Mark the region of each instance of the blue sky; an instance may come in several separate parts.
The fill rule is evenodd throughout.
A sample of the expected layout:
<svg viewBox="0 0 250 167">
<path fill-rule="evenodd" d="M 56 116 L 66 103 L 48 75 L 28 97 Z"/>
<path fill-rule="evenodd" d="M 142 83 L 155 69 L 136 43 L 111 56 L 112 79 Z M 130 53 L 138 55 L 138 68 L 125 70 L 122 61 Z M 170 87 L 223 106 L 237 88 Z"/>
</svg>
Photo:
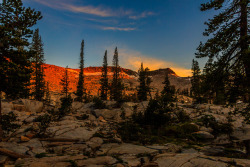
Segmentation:
<svg viewBox="0 0 250 167">
<path fill-rule="evenodd" d="M 202 34 L 205 28 L 204 23 L 206 20 L 214 15 L 213 11 L 207 12 L 199 11 L 200 3 L 207 1 L 189 0 L 23 0 L 25 6 L 29 6 L 42 12 L 43 18 L 34 28 L 39 28 L 44 44 L 46 63 L 62 66 L 67 65 L 72 68 L 77 68 L 79 63 L 80 45 L 82 39 L 85 39 L 85 66 L 98 66 L 102 65 L 102 60 L 105 49 L 109 50 L 108 51 L 109 64 L 111 64 L 114 49 L 117 45 L 119 54 L 121 66 L 135 70 L 139 68 L 141 61 L 152 70 L 159 68 L 164 68 L 169 67 L 174 69 L 179 76 L 186 76 L 190 74 L 191 63 L 195 52 L 199 42 L 205 39 Z M 204 66 L 205 60 L 199 59 L 200 65 Z"/>
</svg>

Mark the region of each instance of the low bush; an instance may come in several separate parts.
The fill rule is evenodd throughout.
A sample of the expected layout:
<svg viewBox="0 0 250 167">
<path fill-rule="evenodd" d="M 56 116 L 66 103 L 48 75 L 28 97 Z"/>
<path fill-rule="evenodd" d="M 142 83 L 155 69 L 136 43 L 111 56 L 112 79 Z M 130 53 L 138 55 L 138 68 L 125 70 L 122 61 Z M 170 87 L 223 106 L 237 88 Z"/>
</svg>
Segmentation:
<svg viewBox="0 0 250 167">
<path fill-rule="evenodd" d="M 178 138 L 192 138 L 192 133 L 199 130 L 197 125 L 190 123 L 190 118 L 184 111 L 180 111 L 176 113 L 173 112 L 171 107 L 167 105 L 162 106 L 158 100 L 152 99 L 154 100 L 150 100 L 145 112 L 138 112 L 136 106 L 134 107 L 134 111 L 131 118 L 126 121 L 119 124 L 118 132 L 124 142 L 140 142 L 138 143 L 143 144 L 164 143 L 169 137 Z"/>
<path fill-rule="evenodd" d="M 96 109 L 102 109 L 106 108 L 106 105 L 101 98 L 97 97 L 94 97 L 93 99 L 94 105 L 92 106 Z"/>
<path fill-rule="evenodd" d="M 45 134 L 46 130 L 48 127 L 52 119 L 51 115 L 49 114 L 46 114 L 42 115 L 38 117 L 33 121 L 35 122 L 39 122 L 39 131 L 37 135 L 39 137 L 43 137 Z"/>
<path fill-rule="evenodd" d="M 9 134 L 7 133 L 11 132 L 20 127 L 21 126 L 15 123 L 12 122 L 18 121 L 17 120 L 17 116 L 12 112 L 9 113 L 5 115 L 2 115 L 2 130 L 4 131 L 4 135 Z"/>
<path fill-rule="evenodd" d="M 79 120 L 85 120 L 89 118 L 89 115 L 83 114 L 81 116 L 77 116 L 75 117 Z"/>
<path fill-rule="evenodd" d="M 61 107 L 59 108 L 58 119 L 60 119 L 66 115 L 66 114 L 70 113 L 71 108 L 73 100 L 69 94 L 68 97 L 64 97 L 60 99 L 61 101 Z"/>
<path fill-rule="evenodd" d="M 233 131 L 233 126 L 230 122 L 226 123 L 221 123 L 217 122 L 214 116 L 210 115 L 206 115 L 202 117 L 199 120 L 203 126 L 212 128 L 213 130 L 212 134 L 216 136 L 217 135 L 222 134 L 226 134 L 230 135 Z"/>
<path fill-rule="evenodd" d="M 175 114 L 179 123 L 187 122 L 191 121 L 191 119 L 187 113 L 182 110 L 181 111 L 177 111 Z"/>
<path fill-rule="evenodd" d="M 47 157 L 47 153 L 39 153 L 41 154 L 36 154 L 35 156 L 36 158 L 40 158 Z"/>
</svg>

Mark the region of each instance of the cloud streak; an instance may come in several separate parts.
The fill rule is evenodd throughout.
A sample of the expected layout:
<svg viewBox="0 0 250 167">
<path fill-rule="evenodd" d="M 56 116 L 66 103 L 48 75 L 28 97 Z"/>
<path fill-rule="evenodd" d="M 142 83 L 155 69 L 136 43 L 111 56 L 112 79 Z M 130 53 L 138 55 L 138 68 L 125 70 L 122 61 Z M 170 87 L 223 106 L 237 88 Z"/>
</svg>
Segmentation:
<svg viewBox="0 0 250 167">
<path fill-rule="evenodd" d="M 99 6 L 100 7 L 95 7 L 90 5 L 84 6 L 78 6 L 66 3 L 62 1 L 58 1 L 56 0 L 52 2 L 51 0 L 50 1 L 46 0 L 34 0 L 37 2 L 44 5 L 54 9 L 63 10 L 72 12 L 77 13 L 82 13 L 94 15 L 102 17 L 108 17 L 113 16 L 116 14 L 110 9 L 105 9 Z"/>
<path fill-rule="evenodd" d="M 138 15 L 133 15 L 128 17 L 131 19 L 138 20 L 138 19 L 145 18 L 149 16 L 152 16 L 156 14 L 152 12 L 144 12 Z"/>
<path fill-rule="evenodd" d="M 68 1 L 62 0 L 33 0 L 36 2 L 51 8 L 61 10 L 67 11 L 75 13 L 81 13 L 98 16 L 101 17 L 123 17 L 125 16 L 131 19 L 138 20 L 136 19 L 144 18 L 149 16 L 156 15 L 152 12 L 144 12 L 140 14 L 136 15 L 134 13 L 132 10 L 125 10 L 122 8 L 121 8 L 118 10 L 113 10 L 110 8 L 101 6 L 83 5 L 79 6 L 68 3 Z"/>
<path fill-rule="evenodd" d="M 163 60 L 145 55 L 137 51 L 134 51 L 126 49 L 120 49 L 118 48 L 121 65 L 123 67 L 129 68 L 134 70 L 138 70 L 140 68 L 141 64 L 142 61 L 144 65 L 144 67 L 148 67 L 151 70 L 156 70 L 162 68 L 170 68 L 174 71 L 175 71 L 178 76 L 184 77 L 191 76 L 191 71 L 192 70 L 181 67 L 178 65 L 176 63 Z"/>
<path fill-rule="evenodd" d="M 119 27 L 102 27 L 103 30 L 107 30 L 120 31 L 133 31 L 137 29 L 135 28 L 127 27 L 123 28 Z"/>
</svg>

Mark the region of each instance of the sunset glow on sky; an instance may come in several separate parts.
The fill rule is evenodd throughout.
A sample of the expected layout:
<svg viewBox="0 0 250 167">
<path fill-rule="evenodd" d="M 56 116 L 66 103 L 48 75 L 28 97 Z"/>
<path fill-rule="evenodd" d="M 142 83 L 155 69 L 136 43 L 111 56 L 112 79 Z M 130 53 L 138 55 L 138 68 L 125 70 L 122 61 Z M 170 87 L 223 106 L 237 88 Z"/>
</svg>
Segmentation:
<svg viewBox="0 0 250 167">
<path fill-rule="evenodd" d="M 199 43 L 205 39 L 202 34 L 205 28 L 204 22 L 215 14 L 212 11 L 203 13 L 199 10 L 200 4 L 206 1 L 188 0 L 97 0 L 23 0 L 25 6 L 28 6 L 42 12 L 43 18 L 34 28 L 39 28 L 44 44 L 46 63 L 65 67 L 67 65 L 72 68 L 78 68 L 81 40 L 85 39 L 85 66 L 101 66 L 104 53 L 107 48 L 108 52 L 109 65 L 111 65 L 114 49 L 117 45 L 120 59 L 120 65 L 125 68 L 129 68 L 137 71 L 140 66 L 141 61 L 152 70 L 160 68 L 171 68 L 180 76 L 191 76 L 191 63 Z M 199 60 L 201 67 L 204 66 L 205 60 Z"/>
</svg>

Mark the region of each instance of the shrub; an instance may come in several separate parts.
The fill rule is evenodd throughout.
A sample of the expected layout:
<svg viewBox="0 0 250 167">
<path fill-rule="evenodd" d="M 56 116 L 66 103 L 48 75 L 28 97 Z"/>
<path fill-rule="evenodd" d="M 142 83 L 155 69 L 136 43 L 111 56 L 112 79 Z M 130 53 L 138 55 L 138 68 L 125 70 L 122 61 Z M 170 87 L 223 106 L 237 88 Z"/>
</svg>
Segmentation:
<svg viewBox="0 0 250 167">
<path fill-rule="evenodd" d="M 121 112 L 120 116 L 124 121 L 126 118 L 126 116 L 124 108 L 121 108 L 122 111 Z"/>
<path fill-rule="evenodd" d="M 185 113 L 182 109 L 181 111 L 177 111 L 175 114 L 177 118 L 178 122 L 182 123 L 187 122 L 189 122 L 191 119 L 187 113 Z"/>
<path fill-rule="evenodd" d="M 47 114 L 43 114 L 45 115 L 42 115 L 38 117 L 33 121 L 38 122 L 40 122 L 39 127 L 39 131 L 37 135 L 40 137 L 40 136 L 44 136 L 45 133 L 47 128 L 48 128 L 49 125 L 51 121 L 52 120 L 51 115 Z"/>
<path fill-rule="evenodd" d="M 206 127 L 209 127 L 213 129 L 213 134 L 216 135 L 222 134 L 226 134 L 230 135 L 233 131 L 233 127 L 231 123 L 230 122 L 226 123 L 218 123 L 215 118 L 214 116 L 210 115 L 206 115 L 202 117 L 201 117 L 199 121 Z"/>
<path fill-rule="evenodd" d="M 197 125 L 189 123 L 183 123 L 185 124 L 175 125 L 167 126 L 165 129 L 165 134 L 163 135 L 168 136 L 170 136 L 178 138 L 190 138 L 192 133 L 197 132 L 199 129 Z"/>
<path fill-rule="evenodd" d="M 12 112 L 9 113 L 5 115 L 2 115 L 2 128 L 6 133 L 6 134 L 14 130 L 15 129 L 19 128 L 21 126 L 12 122 L 18 121 L 17 120 L 17 116 Z"/>
<path fill-rule="evenodd" d="M 71 165 L 71 167 L 78 167 L 78 163 L 77 165 L 76 161 L 72 160 L 68 160 L 68 161 Z"/>
<path fill-rule="evenodd" d="M 102 109 L 106 108 L 106 104 L 102 101 L 102 99 L 98 97 L 94 97 L 93 100 L 94 104 L 94 108 L 97 109 Z"/>
<path fill-rule="evenodd" d="M 84 114 L 80 116 L 76 116 L 77 119 L 80 120 L 85 120 L 89 118 L 89 115 Z"/>
<path fill-rule="evenodd" d="M 58 119 L 60 119 L 66 115 L 66 114 L 70 113 L 71 108 L 73 100 L 70 95 L 68 97 L 64 97 L 60 99 L 61 101 L 61 107 L 59 108 L 59 112 Z"/>
<path fill-rule="evenodd" d="M 39 153 L 41 154 L 36 154 L 35 156 L 36 158 L 40 158 L 47 157 L 47 153 Z"/>
</svg>

